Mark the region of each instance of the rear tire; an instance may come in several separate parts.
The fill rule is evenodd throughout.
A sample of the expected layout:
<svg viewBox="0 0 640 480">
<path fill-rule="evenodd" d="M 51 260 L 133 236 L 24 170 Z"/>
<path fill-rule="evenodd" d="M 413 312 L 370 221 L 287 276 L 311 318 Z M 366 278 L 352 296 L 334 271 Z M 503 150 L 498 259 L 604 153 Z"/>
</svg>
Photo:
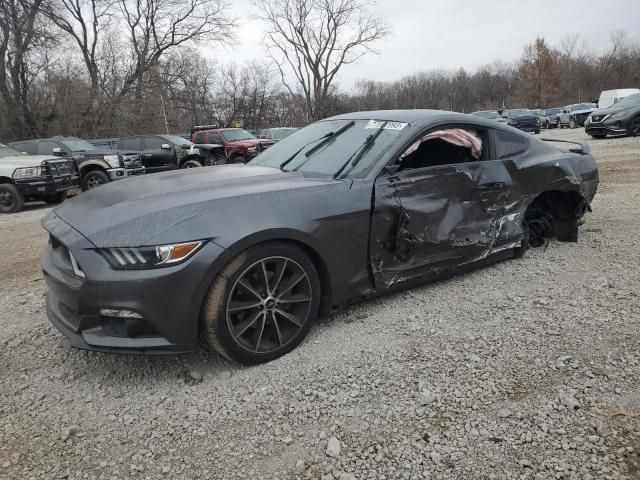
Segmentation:
<svg viewBox="0 0 640 480">
<path fill-rule="evenodd" d="M 238 255 L 216 276 L 205 299 L 201 313 L 201 322 L 206 340 L 212 348 L 226 358 L 246 364 L 256 364 L 270 361 L 291 351 L 304 339 L 317 317 L 320 303 L 321 285 L 315 266 L 303 250 L 286 242 L 269 242 L 251 247 Z"/>
<path fill-rule="evenodd" d="M 97 188 L 102 185 L 110 182 L 109 176 L 103 171 L 99 170 L 92 170 L 83 175 L 82 180 L 82 189 L 85 191 Z"/>
<path fill-rule="evenodd" d="M 15 213 L 21 211 L 24 206 L 24 197 L 14 185 L 10 184 L 0 184 L 0 213 Z"/>
</svg>

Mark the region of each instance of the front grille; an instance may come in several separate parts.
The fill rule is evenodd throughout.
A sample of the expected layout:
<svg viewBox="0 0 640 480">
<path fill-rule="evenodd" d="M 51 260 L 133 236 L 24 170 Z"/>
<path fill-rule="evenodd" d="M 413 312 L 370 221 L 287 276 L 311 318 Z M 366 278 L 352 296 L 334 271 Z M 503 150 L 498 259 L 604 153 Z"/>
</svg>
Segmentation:
<svg viewBox="0 0 640 480">
<path fill-rule="evenodd" d="M 51 176 L 56 177 L 68 176 L 76 174 L 76 169 L 74 163 L 67 161 L 61 162 L 48 162 L 45 166 Z"/>
<path fill-rule="evenodd" d="M 125 168 L 138 168 L 142 166 L 142 164 L 139 155 L 135 154 L 136 155 L 124 155 L 123 158 L 123 163 Z"/>
<path fill-rule="evenodd" d="M 582 113 L 580 114 L 576 114 L 575 117 L 577 121 L 582 122 L 586 119 L 589 114 L 587 113 Z"/>
</svg>

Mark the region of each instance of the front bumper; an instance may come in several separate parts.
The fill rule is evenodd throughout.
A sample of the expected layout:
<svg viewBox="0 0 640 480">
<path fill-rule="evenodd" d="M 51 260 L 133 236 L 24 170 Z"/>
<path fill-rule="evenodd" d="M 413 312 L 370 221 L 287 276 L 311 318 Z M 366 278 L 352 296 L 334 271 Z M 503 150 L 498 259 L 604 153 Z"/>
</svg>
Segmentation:
<svg viewBox="0 0 640 480">
<path fill-rule="evenodd" d="M 134 168 L 129 169 L 125 168 L 116 168 L 107 170 L 109 176 L 112 181 L 121 179 L 126 178 L 131 176 L 144 175 L 145 173 L 145 167 L 140 167 Z"/>
<path fill-rule="evenodd" d="M 585 123 L 585 130 L 588 135 L 623 135 L 628 133 L 629 124 L 631 119 L 622 118 L 620 119 L 614 119 L 606 118 L 602 121 L 598 122 L 594 122 L 587 120 Z"/>
<path fill-rule="evenodd" d="M 132 354 L 172 354 L 192 351 L 197 348 L 198 326 L 201 306 L 214 275 L 222 265 L 224 249 L 210 241 L 184 263 L 168 267 L 145 270 L 114 270 L 88 240 L 54 214 L 49 214 L 42 223 L 52 236 L 42 256 L 42 268 L 48 289 L 46 300 L 47 315 L 54 326 L 68 338 L 73 347 L 96 351 Z M 103 315 L 102 309 L 126 310 L 140 314 L 141 319 L 124 319 Z M 70 250 L 86 277 L 82 278 L 75 275 L 68 254 Z"/>
<path fill-rule="evenodd" d="M 16 178 L 14 181 L 16 188 L 21 192 L 24 197 L 44 197 L 53 195 L 67 191 L 76 188 L 80 187 L 80 178 L 78 174 L 59 177 L 49 177 L 41 180 L 27 179 L 21 180 Z"/>
</svg>

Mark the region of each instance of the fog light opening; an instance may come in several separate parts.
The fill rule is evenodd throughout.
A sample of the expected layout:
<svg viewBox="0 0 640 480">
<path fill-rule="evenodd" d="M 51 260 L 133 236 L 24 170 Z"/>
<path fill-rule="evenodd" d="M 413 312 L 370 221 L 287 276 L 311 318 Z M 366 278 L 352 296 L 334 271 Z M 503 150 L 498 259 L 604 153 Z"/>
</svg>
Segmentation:
<svg viewBox="0 0 640 480">
<path fill-rule="evenodd" d="M 100 315 L 108 317 L 121 318 L 127 318 L 142 319 L 143 317 L 139 314 L 135 312 L 130 310 L 118 309 L 100 309 Z"/>
</svg>

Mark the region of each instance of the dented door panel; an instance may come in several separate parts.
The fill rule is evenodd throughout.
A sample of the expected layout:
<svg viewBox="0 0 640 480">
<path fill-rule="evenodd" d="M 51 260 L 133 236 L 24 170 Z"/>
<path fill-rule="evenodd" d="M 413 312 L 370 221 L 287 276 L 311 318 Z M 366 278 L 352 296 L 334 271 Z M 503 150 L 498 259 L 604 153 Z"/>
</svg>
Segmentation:
<svg viewBox="0 0 640 480">
<path fill-rule="evenodd" d="M 387 288 L 396 283 L 420 276 L 438 273 L 483 258 L 496 251 L 517 246 L 521 233 L 521 220 L 518 197 L 514 199 L 510 175 L 504 161 L 488 161 L 427 168 L 401 172 L 394 176 L 378 179 L 375 185 L 370 246 L 372 270 L 377 287 Z"/>
</svg>

